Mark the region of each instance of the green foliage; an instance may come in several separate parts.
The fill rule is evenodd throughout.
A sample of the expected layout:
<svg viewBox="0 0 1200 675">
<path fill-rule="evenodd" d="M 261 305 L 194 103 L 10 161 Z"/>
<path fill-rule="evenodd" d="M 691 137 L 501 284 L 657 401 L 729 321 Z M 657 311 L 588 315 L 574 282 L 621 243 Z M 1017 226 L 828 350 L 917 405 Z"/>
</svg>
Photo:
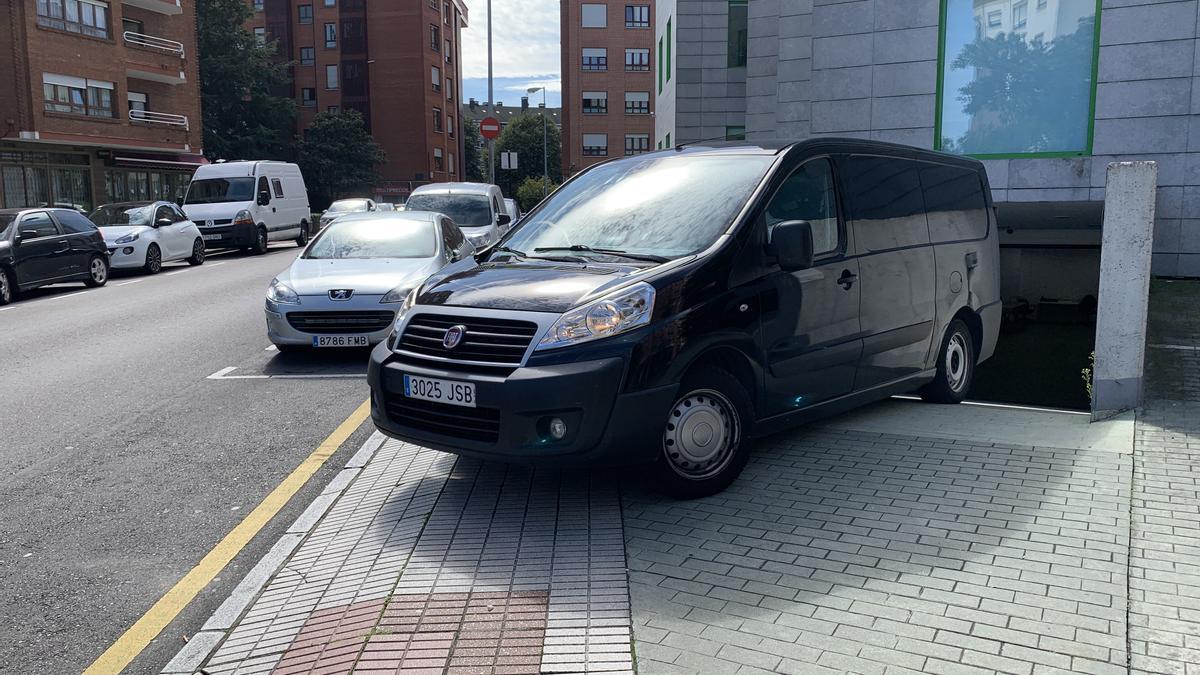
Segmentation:
<svg viewBox="0 0 1200 675">
<path fill-rule="evenodd" d="M 203 142 L 206 156 L 211 159 L 290 159 L 293 153 L 295 109 L 292 99 L 271 94 L 289 83 L 287 64 L 274 61 L 276 42 L 260 46 L 244 24 L 254 14 L 245 0 L 205 0 L 197 3 L 198 51 L 203 122 Z"/>
<path fill-rule="evenodd" d="M 1089 366 L 1082 369 L 1081 374 L 1087 393 L 1089 402 L 1093 400 L 1093 377 L 1095 365 L 1095 353 L 1093 350 L 1089 356 Z"/>
<path fill-rule="evenodd" d="M 548 194 L 558 187 L 558 184 L 544 180 L 541 176 L 531 176 L 524 179 L 516 189 L 515 196 L 522 213 L 527 212 L 536 206 L 543 198 L 543 194 Z M 545 183 L 545 192 L 543 193 L 543 183 Z"/>
<path fill-rule="evenodd" d="M 357 111 L 348 109 L 338 113 L 318 113 L 308 129 L 307 136 L 299 145 L 298 161 L 308 187 L 311 205 L 324 209 L 332 200 L 364 193 L 380 181 L 377 166 L 386 162 L 386 154 L 367 132 L 362 115 Z"/>
<path fill-rule="evenodd" d="M 515 194 L 519 185 L 528 177 L 539 177 L 543 175 L 543 117 L 534 111 L 511 119 L 496 142 L 496 181 L 506 195 Z M 546 118 L 545 124 L 548 153 L 548 169 L 550 181 L 561 182 L 561 140 L 559 131 L 552 121 Z M 518 155 L 518 168 L 514 170 L 500 170 L 500 152 L 516 151 Z"/>
<path fill-rule="evenodd" d="M 484 153 L 482 149 L 483 143 L 478 124 L 474 121 L 469 119 L 464 119 L 461 131 L 464 145 L 463 160 L 463 171 L 466 181 L 473 182 L 486 182 L 487 178 L 485 168 Z"/>
</svg>

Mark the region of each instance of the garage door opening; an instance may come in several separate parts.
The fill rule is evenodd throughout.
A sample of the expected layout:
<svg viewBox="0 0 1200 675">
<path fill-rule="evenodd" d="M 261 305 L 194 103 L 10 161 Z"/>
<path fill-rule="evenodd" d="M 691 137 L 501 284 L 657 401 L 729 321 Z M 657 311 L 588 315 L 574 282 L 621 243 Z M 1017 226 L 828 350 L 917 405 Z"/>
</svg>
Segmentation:
<svg viewBox="0 0 1200 675">
<path fill-rule="evenodd" d="M 1056 203 L 1006 203 L 997 205 L 1001 268 L 1001 293 L 1005 311 L 995 355 L 979 367 L 969 398 L 975 400 L 1088 411 L 1091 406 L 1083 371 L 1089 367 L 1094 344 L 1100 265 L 1102 202 L 1060 202 Z"/>
</svg>

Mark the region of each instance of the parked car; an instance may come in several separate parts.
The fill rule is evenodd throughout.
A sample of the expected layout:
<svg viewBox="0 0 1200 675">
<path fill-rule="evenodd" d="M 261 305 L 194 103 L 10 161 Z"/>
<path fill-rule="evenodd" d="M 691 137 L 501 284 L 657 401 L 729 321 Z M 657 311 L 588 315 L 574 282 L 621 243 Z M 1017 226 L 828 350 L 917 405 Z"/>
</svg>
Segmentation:
<svg viewBox="0 0 1200 675">
<path fill-rule="evenodd" d="M 151 202 L 126 202 L 103 205 L 90 214 L 89 219 L 98 226 L 108 248 L 110 266 L 114 269 L 140 268 L 148 274 L 157 274 L 165 262 L 185 260 L 192 265 L 202 265 L 206 256 L 206 248 L 199 229 L 177 206 L 165 201 Z"/>
<path fill-rule="evenodd" d="M 421 186 L 414 190 L 405 205 L 405 210 L 438 212 L 449 216 L 463 231 L 478 250 L 495 243 L 513 220 L 503 205 L 504 198 L 499 186 L 480 183 L 435 183 Z"/>
<path fill-rule="evenodd" d="M 109 269 L 107 249 L 104 240 L 94 224 L 84 215 L 75 210 L 55 208 L 0 209 L 0 305 L 9 304 L 20 292 L 55 283 L 81 281 L 90 287 L 104 286 L 107 281 Z"/>
<path fill-rule="evenodd" d="M 196 169 L 182 204 L 183 210 L 198 226 L 208 248 L 239 248 L 259 254 L 266 253 L 270 241 L 294 240 L 300 247 L 306 244 L 312 232 L 307 191 L 300 169 L 294 164 L 270 161 L 234 161 L 202 165 Z"/>
<path fill-rule="evenodd" d="M 690 498 L 722 491 L 742 471 L 753 438 L 898 393 L 919 391 L 926 400 L 950 403 L 964 400 L 977 364 L 993 355 L 1001 316 L 997 235 L 986 172 L 977 160 L 880 142 L 817 138 L 783 147 L 725 144 L 655 153 L 601 163 L 573 177 L 491 250 L 437 273 L 405 299 L 390 338 L 372 352 L 369 369 L 373 421 L 385 434 L 437 449 L 492 460 L 549 463 L 651 464 L 655 484 L 669 494 Z"/>
<path fill-rule="evenodd" d="M 388 202 L 377 202 L 375 210 L 379 212 L 393 212 L 397 210 L 396 205 Z"/>
<path fill-rule="evenodd" d="M 369 212 L 377 210 L 377 205 L 373 200 L 365 198 L 354 198 L 334 201 L 321 215 L 318 227 L 323 228 L 336 219 L 349 213 Z"/>
<path fill-rule="evenodd" d="M 505 229 L 505 230 L 518 222 L 521 217 L 521 211 L 515 199 L 505 197 L 504 202 L 505 209 L 510 218 L 510 223 Z"/>
<path fill-rule="evenodd" d="M 320 232 L 289 268 L 272 280 L 267 293 L 265 308 L 268 338 L 282 351 L 312 348 L 366 347 L 384 340 L 392 326 L 397 308 L 422 280 L 447 265 L 471 260 L 474 248 L 450 219 L 440 214 L 421 212 L 348 214 Z"/>
</svg>

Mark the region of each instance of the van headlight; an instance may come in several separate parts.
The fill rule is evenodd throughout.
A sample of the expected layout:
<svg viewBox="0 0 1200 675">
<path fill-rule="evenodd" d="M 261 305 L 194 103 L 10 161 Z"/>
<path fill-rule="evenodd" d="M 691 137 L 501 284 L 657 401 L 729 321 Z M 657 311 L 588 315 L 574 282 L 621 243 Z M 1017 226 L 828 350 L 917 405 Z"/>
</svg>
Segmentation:
<svg viewBox="0 0 1200 675">
<path fill-rule="evenodd" d="M 297 293 L 288 286 L 277 279 L 273 279 L 267 291 L 266 297 L 270 301 L 277 304 L 300 304 L 300 299 Z"/>
<path fill-rule="evenodd" d="M 407 313 L 414 307 L 420 286 L 412 289 L 404 299 L 403 303 L 397 312 L 391 331 L 386 339 L 386 343 L 389 350 L 394 350 L 398 339 L 400 326 Z"/>
<path fill-rule="evenodd" d="M 232 221 L 234 225 L 254 224 L 253 216 L 249 210 L 243 209 L 236 213 Z"/>
<path fill-rule="evenodd" d="M 613 336 L 650 323 L 656 291 L 649 283 L 641 282 L 635 285 L 571 310 L 561 316 L 539 342 L 537 350 L 550 349 Z"/>
</svg>

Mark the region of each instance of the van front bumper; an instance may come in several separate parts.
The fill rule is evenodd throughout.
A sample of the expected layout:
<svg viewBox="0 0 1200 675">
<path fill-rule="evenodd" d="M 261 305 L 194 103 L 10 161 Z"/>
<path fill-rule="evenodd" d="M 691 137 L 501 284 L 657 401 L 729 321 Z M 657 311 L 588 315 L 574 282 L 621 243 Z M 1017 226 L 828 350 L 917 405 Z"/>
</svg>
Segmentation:
<svg viewBox="0 0 1200 675">
<path fill-rule="evenodd" d="M 251 223 L 232 224 L 208 226 L 204 226 L 198 221 L 199 230 L 205 243 L 207 249 L 249 247 L 255 245 L 257 234 L 257 227 Z"/>
<path fill-rule="evenodd" d="M 397 359 L 384 343 L 373 350 L 368 370 L 372 418 L 377 427 L 388 436 L 446 452 L 492 461 L 561 465 L 625 465 L 647 463 L 655 459 L 663 433 L 663 425 L 678 388 L 674 385 L 620 394 L 626 362 L 620 357 L 517 369 L 507 376 L 444 370 Z M 404 374 L 473 383 L 475 388 L 476 409 L 414 400 L 404 396 Z M 561 440 L 552 440 L 547 433 L 548 420 L 556 417 L 566 422 L 568 434 Z"/>
</svg>

